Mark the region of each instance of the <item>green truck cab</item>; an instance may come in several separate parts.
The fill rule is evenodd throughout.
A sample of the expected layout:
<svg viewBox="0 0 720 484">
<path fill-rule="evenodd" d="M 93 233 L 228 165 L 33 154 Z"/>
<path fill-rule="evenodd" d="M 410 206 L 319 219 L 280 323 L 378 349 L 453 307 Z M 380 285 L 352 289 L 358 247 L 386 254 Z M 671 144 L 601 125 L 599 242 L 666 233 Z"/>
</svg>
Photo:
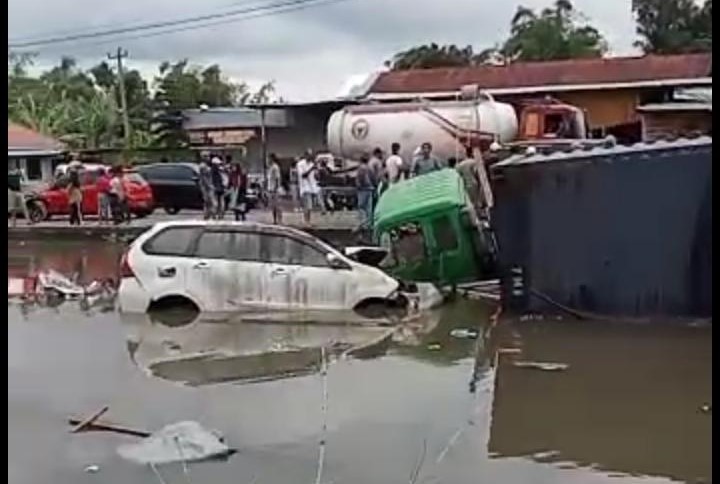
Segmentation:
<svg viewBox="0 0 720 484">
<path fill-rule="evenodd" d="M 487 275 L 492 248 L 480 229 L 481 225 L 465 189 L 462 178 L 454 169 L 443 169 L 391 185 L 379 198 L 373 217 L 373 242 L 389 251 L 381 267 L 393 276 L 402 280 L 421 282 L 433 282 L 440 285 L 450 285 L 482 279 Z"/>
</svg>

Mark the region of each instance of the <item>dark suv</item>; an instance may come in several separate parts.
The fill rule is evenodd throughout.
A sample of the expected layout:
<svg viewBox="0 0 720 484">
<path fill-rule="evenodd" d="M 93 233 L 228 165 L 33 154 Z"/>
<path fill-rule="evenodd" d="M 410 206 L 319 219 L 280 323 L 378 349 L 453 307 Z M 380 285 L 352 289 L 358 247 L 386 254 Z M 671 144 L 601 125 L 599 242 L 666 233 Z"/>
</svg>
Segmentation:
<svg viewBox="0 0 720 484">
<path fill-rule="evenodd" d="M 203 201 L 199 183 L 199 165 L 194 163 L 160 163 L 141 166 L 137 169 L 152 188 L 154 200 L 157 207 L 163 207 L 168 214 L 176 214 L 182 209 L 203 210 Z M 256 208 L 259 196 L 259 187 L 253 183 L 249 183 L 246 199 L 249 208 Z M 226 201 L 226 205 L 231 201 L 229 192 Z"/>
<path fill-rule="evenodd" d="M 192 163 L 162 163 L 139 166 L 138 170 L 151 187 L 156 206 L 161 207 L 169 214 L 176 214 L 182 209 L 203 210 L 203 200 L 199 184 L 199 165 Z"/>
</svg>

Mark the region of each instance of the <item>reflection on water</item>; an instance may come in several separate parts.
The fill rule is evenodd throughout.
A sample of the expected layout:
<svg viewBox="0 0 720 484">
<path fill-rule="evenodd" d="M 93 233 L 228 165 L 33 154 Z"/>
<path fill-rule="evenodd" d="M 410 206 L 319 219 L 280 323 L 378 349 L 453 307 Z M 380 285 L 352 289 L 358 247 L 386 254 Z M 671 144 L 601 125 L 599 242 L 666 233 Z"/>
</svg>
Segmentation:
<svg viewBox="0 0 720 484">
<path fill-rule="evenodd" d="M 15 277 L 20 278 L 35 275 L 44 270 L 54 270 L 71 277 L 77 277 L 77 282 L 81 284 L 87 284 L 95 280 L 111 278 L 116 278 L 119 260 L 125 245 L 101 240 L 85 240 L 81 242 L 75 241 L 59 240 L 50 242 L 46 241 L 21 241 L 13 240 L 8 242 L 8 278 Z"/>
<path fill-rule="evenodd" d="M 403 482 L 412 470 L 425 439 L 428 451 L 418 482 L 533 482 L 544 483 L 712 481 L 711 446 L 711 413 L 700 408 L 711 404 L 712 328 L 501 320 L 488 339 L 451 337 L 452 329 L 483 328 L 496 308 L 461 299 L 407 323 L 388 337 L 389 328 L 335 325 L 248 323 L 190 318 L 184 312 L 165 318 L 86 313 L 84 317 L 68 305 L 27 315 L 24 321 L 9 307 L 9 378 L 30 379 L 9 387 L 9 424 L 44 402 L 53 401 L 52 416 L 83 407 L 56 404 L 56 394 L 78 396 L 82 403 L 104 401 L 94 393 L 105 384 L 96 374 L 92 385 L 79 385 L 77 377 L 96 363 L 108 373 L 114 406 L 134 408 L 124 395 L 141 400 L 130 423 L 141 422 L 154 413 L 193 417 L 198 408 L 206 409 L 212 419 L 251 450 L 220 467 L 192 468 L 200 474 L 193 482 L 237 482 L 237 471 L 248 466 L 277 477 L 262 482 L 289 482 L 298 470 L 290 467 L 307 458 L 314 476 L 316 429 L 308 419 L 319 403 L 318 378 L 284 378 L 318 371 L 320 347 L 328 348 L 335 362 L 330 371 L 331 423 L 336 423 L 329 437 L 329 472 L 335 482 Z M 84 242 L 80 244 L 9 244 L 8 276 L 22 277 L 50 267 L 66 274 L 77 273 L 82 282 L 114 276 L 122 245 Z M 513 366 L 517 360 L 568 364 L 567 370 L 552 372 Z M 107 483 L 150 482 L 147 475 L 109 477 L 113 471 L 103 467 Z M 274 384 L 213 386 L 218 383 L 234 383 L 283 378 Z M 65 436 L 46 455 L 68 455 Z M 275 434 L 283 445 L 273 454 L 263 454 Z M 33 427 L 34 438 L 46 442 L 48 429 Z M 76 475 L 65 474 L 55 482 L 80 482 Z M 520 354 L 497 353 L 497 348 L 515 348 Z M 9 461 L 31 452 L 23 446 Z M 29 389 L 40 396 L 26 404 Z M 68 369 L 62 376 L 54 375 L 55 367 Z M 28 419 L 16 433 L 27 433 Z M 56 383 L 40 376 L 53 373 Z M 93 324 L 77 325 L 78 317 Z M 93 348 L 84 360 L 83 350 Z M 183 414 L 175 408 L 192 408 Z"/>
<path fill-rule="evenodd" d="M 326 348 L 331 356 L 338 356 L 352 350 L 379 343 L 390 336 L 388 328 L 372 327 L 259 323 L 249 323 L 241 321 L 214 321 L 198 317 L 191 324 L 167 325 L 147 315 L 121 315 L 128 337 L 128 347 L 132 361 L 154 376 L 193 385 L 238 381 L 253 381 L 293 376 L 314 372 L 319 369 L 321 348 Z"/>
<path fill-rule="evenodd" d="M 711 481 L 711 415 L 701 410 L 702 405 L 711 402 L 712 333 L 710 328 L 590 324 L 573 322 L 517 324 L 510 327 L 510 344 L 522 347 L 523 360 L 563 362 L 570 367 L 564 372 L 549 372 L 513 367 L 511 356 L 501 356 L 496 389 L 489 451 L 499 456 L 535 456 L 545 461 L 569 461 L 606 470 L 641 475 L 659 475 L 681 480 L 707 482 Z"/>
</svg>

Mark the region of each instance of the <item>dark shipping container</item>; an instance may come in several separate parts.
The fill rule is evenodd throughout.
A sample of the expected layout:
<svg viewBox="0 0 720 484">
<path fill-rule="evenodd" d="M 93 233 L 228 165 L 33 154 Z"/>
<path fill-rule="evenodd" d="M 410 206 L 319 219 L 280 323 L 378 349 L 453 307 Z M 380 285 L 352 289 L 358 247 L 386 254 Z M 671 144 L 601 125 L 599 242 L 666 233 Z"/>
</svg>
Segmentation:
<svg viewBox="0 0 720 484">
<path fill-rule="evenodd" d="M 493 220 L 500 248 L 500 264 L 503 269 L 505 289 L 506 304 L 519 311 L 543 311 L 548 309 L 548 300 L 531 294 L 545 295 L 556 302 L 578 310 L 616 316 L 649 317 L 712 317 L 712 138 L 699 138 L 694 140 L 684 140 L 553 154 L 518 157 L 504 161 L 493 168 L 493 180 L 496 199 Z M 519 290 L 517 282 L 519 273 L 523 275 L 524 290 Z"/>
</svg>

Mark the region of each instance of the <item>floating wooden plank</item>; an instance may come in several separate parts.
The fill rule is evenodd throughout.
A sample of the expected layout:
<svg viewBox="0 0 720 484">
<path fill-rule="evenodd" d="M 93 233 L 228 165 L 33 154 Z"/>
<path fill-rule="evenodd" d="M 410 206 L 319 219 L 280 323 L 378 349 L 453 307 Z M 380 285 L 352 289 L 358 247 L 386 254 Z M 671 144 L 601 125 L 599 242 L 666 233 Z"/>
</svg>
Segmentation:
<svg viewBox="0 0 720 484">
<path fill-rule="evenodd" d="M 87 424 L 83 429 L 83 431 L 105 431 L 145 438 L 151 436 L 150 432 L 126 427 L 116 424 L 105 422 L 94 421 L 94 422 Z M 68 420 L 71 425 L 79 425 L 83 420 L 76 418 L 71 418 Z"/>
<path fill-rule="evenodd" d="M 71 433 L 76 433 L 81 431 L 94 422 L 101 416 L 109 410 L 109 406 L 104 406 L 99 410 L 85 419 L 81 420 L 76 425 L 71 431 Z"/>
</svg>

